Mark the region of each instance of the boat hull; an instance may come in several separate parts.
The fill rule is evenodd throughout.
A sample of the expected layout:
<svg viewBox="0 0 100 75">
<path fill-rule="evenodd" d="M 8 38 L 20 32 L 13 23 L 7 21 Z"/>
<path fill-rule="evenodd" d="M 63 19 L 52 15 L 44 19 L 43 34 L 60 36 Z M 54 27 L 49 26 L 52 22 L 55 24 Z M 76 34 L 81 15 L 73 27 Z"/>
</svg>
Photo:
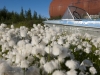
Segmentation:
<svg viewBox="0 0 100 75">
<path fill-rule="evenodd" d="M 76 26 L 77 27 L 78 26 L 83 27 L 96 28 L 100 28 L 100 20 L 47 20 L 49 21 L 44 21 L 44 24 L 53 24 L 60 25 L 58 24 L 67 26 L 69 25 L 70 26 Z"/>
</svg>

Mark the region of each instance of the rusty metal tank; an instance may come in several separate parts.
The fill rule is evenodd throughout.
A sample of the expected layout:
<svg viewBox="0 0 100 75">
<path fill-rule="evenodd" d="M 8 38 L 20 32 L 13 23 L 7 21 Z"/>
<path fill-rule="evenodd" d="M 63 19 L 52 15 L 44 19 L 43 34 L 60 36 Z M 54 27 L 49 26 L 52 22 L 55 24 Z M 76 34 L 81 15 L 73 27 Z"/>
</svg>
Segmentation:
<svg viewBox="0 0 100 75">
<path fill-rule="evenodd" d="M 100 0 L 52 0 L 52 2 L 50 4 L 49 11 L 50 17 L 55 17 L 62 16 L 67 9 L 68 6 L 71 5 L 79 7 L 85 9 L 90 15 L 94 15 L 99 13 L 100 11 Z"/>
</svg>

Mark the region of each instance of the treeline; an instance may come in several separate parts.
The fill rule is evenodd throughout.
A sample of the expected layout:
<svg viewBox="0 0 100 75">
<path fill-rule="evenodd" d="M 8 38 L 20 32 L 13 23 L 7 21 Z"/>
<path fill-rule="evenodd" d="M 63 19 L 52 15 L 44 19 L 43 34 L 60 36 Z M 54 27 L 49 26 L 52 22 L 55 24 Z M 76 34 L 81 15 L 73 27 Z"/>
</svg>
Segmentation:
<svg viewBox="0 0 100 75">
<path fill-rule="evenodd" d="M 15 11 L 9 12 L 6 8 L 5 6 L 4 8 L 0 9 L 0 23 L 4 23 L 8 24 L 21 22 L 25 22 L 25 21 L 29 22 L 30 21 L 32 23 L 42 23 L 43 20 L 45 20 L 44 16 L 43 18 L 39 13 L 38 15 L 36 11 L 35 10 L 32 14 L 31 9 L 26 10 L 25 11 L 22 7 L 20 13 L 14 12 Z"/>
</svg>

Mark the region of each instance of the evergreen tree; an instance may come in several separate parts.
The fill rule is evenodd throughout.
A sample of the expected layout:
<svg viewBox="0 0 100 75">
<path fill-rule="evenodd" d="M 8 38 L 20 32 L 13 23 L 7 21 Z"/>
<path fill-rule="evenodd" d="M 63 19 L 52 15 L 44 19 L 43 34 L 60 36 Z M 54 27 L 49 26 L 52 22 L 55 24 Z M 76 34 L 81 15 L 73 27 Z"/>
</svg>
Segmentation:
<svg viewBox="0 0 100 75">
<path fill-rule="evenodd" d="M 32 18 L 31 12 L 30 8 L 27 12 L 26 10 L 26 18 L 27 20 L 31 20 Z"/>
<path fill-rule="evenodd" d="M 40 14 L 38 17 L 39 20 L 42 20 L 42 18 Z"/>
<path fill-rule="evenodd" d="M 20 19 L 21 21 L 25 19 L 24 15 L 24 11 L 22 7 L 21 9 L 20 15 Z"/>
<path fill-rule="evenodd" d="M 11 15 L 12 23 L 16 23 L 16 22 L 20 21 L 19 16 L 20 15 L 16 12 L 12 12 L 12 17 Z"/>
<path fill-rule="evenodd" d="M 5 6 L 4 7 L 1 11 L 0 9 L 0 19 L 3 23 L 6 19 L 7 21 L 7 14 L 8 12 Z"/>
<path fill-rule="evenodd" d="M 30 8 L 28 11 L 24 11 L 22 7 L 21 10 L 19 14 L 18 13 L 13 11 L 11 12 L 9 12 L 6 8 L 5 6 L 3 9 L 0 9 L 0 23 L 5 22 L 3 23 L 10 24 L 15 23 L 23 21 L 23 22 L 27 22 L 23 20 L 27 20 L 28 23 L 32 25 L 32 23 L 43 23 L 41 22 L 45 19 L 40 15 L 39 16 L 35 10 L 32 16 Z M 33 19 L 33 20 L 32 21 L 32 19 Z"/>
<path fill-rule="evenodd" d="M 36 10 L 35 12 L 34 10 L 33 19 L 33 20 L 37 20 L 38 19 L 37 14 Z"/>
</svg>

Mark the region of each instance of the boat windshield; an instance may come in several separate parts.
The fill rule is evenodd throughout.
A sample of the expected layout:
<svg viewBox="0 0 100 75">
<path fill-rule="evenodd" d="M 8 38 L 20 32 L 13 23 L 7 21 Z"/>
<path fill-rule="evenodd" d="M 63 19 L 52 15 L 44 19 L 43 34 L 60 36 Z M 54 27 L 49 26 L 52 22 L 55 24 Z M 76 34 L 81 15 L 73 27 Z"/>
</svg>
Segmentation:
<svg viewBox="0 0 100 75">
<path fill-rule="evenodd" d="M 85 10 L 75 6 L 68 6 L 68 8 L 62 18 L 63 19 L 91 19 L 91 18 L 87 12 Z"/>
</svg>

